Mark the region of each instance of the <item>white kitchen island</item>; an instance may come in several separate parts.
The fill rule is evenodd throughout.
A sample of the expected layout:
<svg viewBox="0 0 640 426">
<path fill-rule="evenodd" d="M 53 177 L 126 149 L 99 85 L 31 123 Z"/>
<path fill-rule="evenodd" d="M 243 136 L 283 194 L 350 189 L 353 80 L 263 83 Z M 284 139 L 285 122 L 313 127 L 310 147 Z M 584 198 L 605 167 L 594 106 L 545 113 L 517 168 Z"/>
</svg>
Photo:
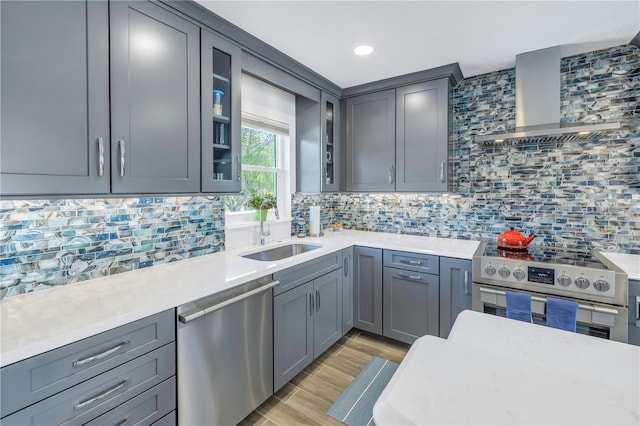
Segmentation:
<svg viewBox="0 0 640 426">
<path fill-rule="evenodd" d="M 425 336 L 416 341 L 376 403 L 373 412 L 376 425 L 424 425 L 428 424 L 509 425 L 523 424 L 548 425 L 587 425 L 640 424 L 640 347 L 596 338 L 465 310 L 459 316 L 447 340 L 432 336 Z"/>
</svg>

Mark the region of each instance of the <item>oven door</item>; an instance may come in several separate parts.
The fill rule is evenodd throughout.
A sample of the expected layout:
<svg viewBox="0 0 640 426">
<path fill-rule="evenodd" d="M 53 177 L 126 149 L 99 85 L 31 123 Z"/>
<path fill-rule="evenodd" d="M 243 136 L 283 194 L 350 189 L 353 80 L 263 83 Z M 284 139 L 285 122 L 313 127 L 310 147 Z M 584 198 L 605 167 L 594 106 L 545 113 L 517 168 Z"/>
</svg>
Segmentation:
<svg viewBox="0 0 640 426">
<path fill-rule="evenodd" d="M 623 342 L 627 343 L 627 318 L 628 312 L 627 308 L 572 299 L 580 304 L 576 318 L 577 323 L 576 328 L 577 333 Z M 505 291 L 510 289 L 478 283 L 473 283 L 472 309 L 479 312 L 506 317 L 506 300 Z M 534 324 L 545 325 L 546 321 L 546 294 L 530 292 L 532 301 L 532 316 Z"/>
</svg>

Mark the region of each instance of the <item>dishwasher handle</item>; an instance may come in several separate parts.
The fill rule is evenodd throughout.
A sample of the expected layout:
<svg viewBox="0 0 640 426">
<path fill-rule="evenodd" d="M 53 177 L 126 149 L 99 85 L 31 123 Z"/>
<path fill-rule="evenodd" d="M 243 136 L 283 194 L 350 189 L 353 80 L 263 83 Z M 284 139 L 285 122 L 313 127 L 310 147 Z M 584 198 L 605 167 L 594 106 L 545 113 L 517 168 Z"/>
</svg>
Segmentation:
<svg viewBox="0 0 640 426">
<path fill-rule="evenodd" d="M 182 314 L 178 315 L 178 319 L 181 323 L 186 324 L 196 319 L 211 313 L 232 304 L 268 290 L 280 284 L 278 279 L 267 284 L 245 293 L 239 295 L 224 301 L 200 310 L 183 315 Z"/>
</svg>

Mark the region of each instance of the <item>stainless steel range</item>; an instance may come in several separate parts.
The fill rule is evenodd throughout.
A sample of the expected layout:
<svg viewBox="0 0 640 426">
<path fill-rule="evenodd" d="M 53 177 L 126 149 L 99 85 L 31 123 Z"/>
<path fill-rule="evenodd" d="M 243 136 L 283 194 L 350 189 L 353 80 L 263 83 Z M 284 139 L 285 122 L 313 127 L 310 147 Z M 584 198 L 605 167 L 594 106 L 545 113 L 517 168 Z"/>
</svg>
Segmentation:
<svg viewBox="0 0 640 426">
<path fill-rule="evenodd" d="M 531 246 L 525 251 L 512 251 L 499 248 L 496 244 L 482 242 L 473 257 L 473 293 L 472 310 L 503 316 L 507 313 L 505 291 L 520 291 L 530 293 L 532 297 L 532 314 L 534 323 L 545 324 L 546 297 L 550 296 L 579 302 L 576 332 L 623 342 L 628 340 L 627 275 L 613 264 L 596 252 L 592 252 L 545 246 Z"/>
</svg>

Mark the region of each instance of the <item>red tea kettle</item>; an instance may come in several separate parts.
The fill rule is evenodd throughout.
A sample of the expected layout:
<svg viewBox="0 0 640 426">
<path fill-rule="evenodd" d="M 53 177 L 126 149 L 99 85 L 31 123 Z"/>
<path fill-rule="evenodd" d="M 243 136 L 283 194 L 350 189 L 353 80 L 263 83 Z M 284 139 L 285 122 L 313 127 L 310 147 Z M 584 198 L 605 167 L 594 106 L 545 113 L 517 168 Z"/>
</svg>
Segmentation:
<svg viewBox="0 0 640 426">
<path fill-rule="evenodd" d="M 530 242 L 536 237 L 533 233 L 528 237 L 526 237 L 512 227 L 511 229 L 502 233 L 498 238 L 498 247 L 508 250 L 526 250 Z"/>
</svg>

